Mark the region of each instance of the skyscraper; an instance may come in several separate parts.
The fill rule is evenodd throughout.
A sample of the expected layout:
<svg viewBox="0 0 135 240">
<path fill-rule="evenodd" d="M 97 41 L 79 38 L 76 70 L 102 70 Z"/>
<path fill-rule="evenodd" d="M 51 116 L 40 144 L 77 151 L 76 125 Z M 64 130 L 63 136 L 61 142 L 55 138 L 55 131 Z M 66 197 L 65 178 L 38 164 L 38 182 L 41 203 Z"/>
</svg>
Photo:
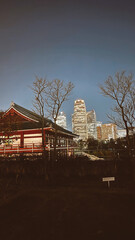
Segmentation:
<svg viewBox="0 0 135 240">
<path fill-rule="evenodd" d="M 96 114 L 94 110 L 90 110 L 92 111 L 87 112 L 87 124 L 88 134 L 88 138 L 92 138 L 91 137 L 95 139 L 97 139 L 97 133 L 96 118 Z"/>
<path fill-rule="evenodd" d="M 87 121 L 86 107 L 85 104 L 84 100 L 80 99 L 79 99 L 74 102 L 74 112 L 72 116 L 72 128 L 74 133 L 80 136 L 80 139 L 85 140 L 88 138 Z"/>
<path fill-rule="evenodd" d="M 102 140 L 102 122 L 99 121 L 98 120 L 96 124 L 97 128 L 97 140 Z"/>
<path fill-rule="evenodd" d="M 112 137 L 112 139 L 116 139 L 117 137 L 117 128 L 116 124 L 110 123 L 106 124 L 102 124 L 102 140 L 110 140 Z"/>
<path fill-rule="evenodd" d="M 101 124 L 103 123 L 98 121 L 97 124 L 97 139 L 100 140 L 107 141 L 111 139 L 114 139 L 114 141 L 117 137 L 117 128 L 116 124 L 111 123 L 105 124 Z"/>
<path fill-rule="evenodd" d="M 67 128 L 66 121 L 66 114 L 64 112 L 60 112 L 57 118 L 56 124 L 57 122 L 57 124 L 65 129 Z"/>
</svg>

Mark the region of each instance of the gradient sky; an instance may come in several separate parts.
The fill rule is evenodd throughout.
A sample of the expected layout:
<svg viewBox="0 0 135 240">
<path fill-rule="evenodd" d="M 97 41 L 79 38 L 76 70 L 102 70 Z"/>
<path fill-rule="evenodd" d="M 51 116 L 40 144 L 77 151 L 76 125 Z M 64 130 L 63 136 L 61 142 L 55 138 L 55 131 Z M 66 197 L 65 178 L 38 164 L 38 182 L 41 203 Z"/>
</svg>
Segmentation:
<svg viewBox="0 0 135 240">
<path fill-rule="evenodd" d="M 26 0 L 18 1 L 10 0 L 1 0 L 0 3 L 0 109 L 6 110 L 10 106 L 10 102 L 13 101 L 26 108 L 32 109 L 32 101 L 33 95 L 31 90 L 28 86 L 32 85 L 36 75 L 40 77 L 45 77 L 49 80 L 56 78 L 66 81 L 70 81 L 74 83 L 75 87 L 69 101 L 63 105 L 63 109 L 67 115 L 68 121 L 68 126 L 71 130 L 71 114 L 73 113 L 74 101 L 78 98 L 84 99 L 86 104 L 87 110 L 95 109 L 97 117 L 97 119 L 105 123 L 109 121 L 105 115 L 110 111 L 111 101 L 100 94 L 98 84 L 103 83 L 109 75 L 113 75 L 118 71 L 127 70 L 125 71 L 135 73 L 135 2 L 130 0 L 126 1 L 122 0 L 88 0 L 90 1 L 82 0 L 67 0 Z"/>
</svg>

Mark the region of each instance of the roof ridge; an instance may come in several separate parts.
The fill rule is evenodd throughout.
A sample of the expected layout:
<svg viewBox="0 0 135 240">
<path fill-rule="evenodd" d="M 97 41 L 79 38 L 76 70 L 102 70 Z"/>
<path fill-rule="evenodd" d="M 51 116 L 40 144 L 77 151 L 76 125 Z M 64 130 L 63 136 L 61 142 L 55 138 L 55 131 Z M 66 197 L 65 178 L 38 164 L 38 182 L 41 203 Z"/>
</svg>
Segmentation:
<svg viewBox="0 0 135 240">
<path fill-rule="evenodd" d="M 32 111 L 21 106 L 15 103 L 14 104 L 13 108 L 14 107 L 16 106 L 23 109 L 31 113 L 32 114 L 36 115 L 36 116 L 40 117 L 40 115 Z"/>
</svg>

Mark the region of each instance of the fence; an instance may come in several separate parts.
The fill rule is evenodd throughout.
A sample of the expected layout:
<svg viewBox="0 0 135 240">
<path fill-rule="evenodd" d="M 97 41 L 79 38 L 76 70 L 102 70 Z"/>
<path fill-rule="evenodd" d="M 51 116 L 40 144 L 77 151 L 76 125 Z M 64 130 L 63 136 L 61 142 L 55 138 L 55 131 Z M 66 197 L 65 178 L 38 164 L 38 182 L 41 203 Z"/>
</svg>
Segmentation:
<svg viewBox="0 0 135 240">
<path fill-rule="evenodd" d="M 32 143 L 34 144 L 27 144 L 22 147 L 23 146 L 17 145 L 0 145 L 0 155 L 6 155 L 6 154 L 10 155 L 14 154 L 29 153 L 41 153 L 43 152 L 43 148 L 42 144 L 36 144 Z M 56 149 L 59 151 L 64 151 L 69 153 L 67 154 L 73 153 L 74 149 L 74 147 L 72 146 L 58 146 L 57 144 Z M 45 147 L 45 150 L 48 151 L 48 152 L 53 150 L 54 149 L 53 146 L 47 143 Z"/>
</svg>

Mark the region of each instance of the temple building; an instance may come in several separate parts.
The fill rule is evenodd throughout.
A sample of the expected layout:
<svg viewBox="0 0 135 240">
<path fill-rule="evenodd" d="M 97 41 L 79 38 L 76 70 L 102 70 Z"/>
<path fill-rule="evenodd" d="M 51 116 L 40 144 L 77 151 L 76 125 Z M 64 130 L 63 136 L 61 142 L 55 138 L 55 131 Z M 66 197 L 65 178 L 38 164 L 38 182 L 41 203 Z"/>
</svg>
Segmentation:
<svg viewBox="0 0 135 240">
<path fill-rule="evenodd" d="M 43 151 L 42 140 L 43 135 L 46 150 L 49 151 L 53 150 L 54 144 L 55 127 L 54 123 L 50 120 L 44 117 L 44 125 L 42 129 L 42 121 L 40 115 L 36 114 L 36 113 L 22 107 L 13 102 L 12 103 L 8 110 L 1 115 L 0 124 L 0 154 L 4 154 L 35 153 L 40 153 Z M 73 139 L 76 135 L 69 131 L 57 125 L 57 150 L 65 151 L 70 154 L 73 153 Z"/>
</svg>

